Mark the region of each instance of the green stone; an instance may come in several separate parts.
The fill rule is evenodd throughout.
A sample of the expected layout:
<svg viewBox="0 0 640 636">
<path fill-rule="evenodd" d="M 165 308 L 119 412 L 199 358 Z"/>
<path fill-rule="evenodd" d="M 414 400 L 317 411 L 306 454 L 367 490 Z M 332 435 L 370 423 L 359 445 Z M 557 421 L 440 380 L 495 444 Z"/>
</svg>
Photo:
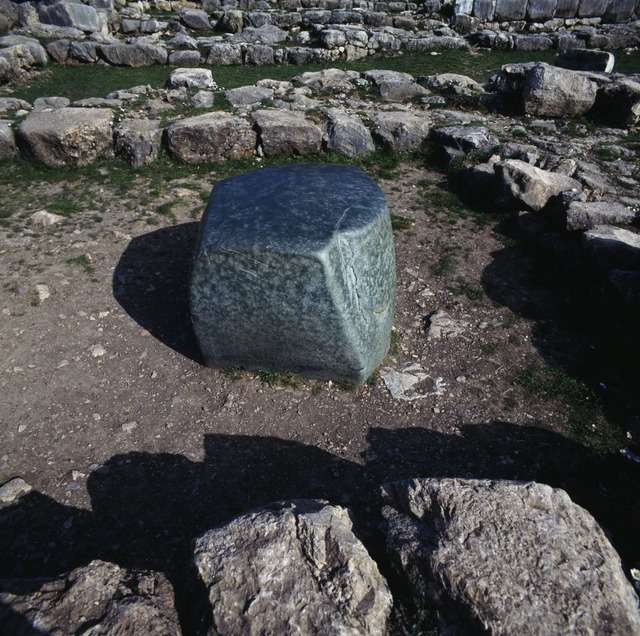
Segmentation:
<svg viewBox="0 0 640 636">
<path fill-rule="evenodd" d="M 377 184 L 357 168 L 325 164 L 295 164 L 259 169 L 221 181 L 215 186 L 204 214 L 195 251 L 190 280 L 190 304 L 193 327 L 207 365 L 296 372 L 309 377 L 363 383 L 386 356 L 389 346 L 396 294 L 395 254 L 389 212 L 383 195 Z"/>
</svg>

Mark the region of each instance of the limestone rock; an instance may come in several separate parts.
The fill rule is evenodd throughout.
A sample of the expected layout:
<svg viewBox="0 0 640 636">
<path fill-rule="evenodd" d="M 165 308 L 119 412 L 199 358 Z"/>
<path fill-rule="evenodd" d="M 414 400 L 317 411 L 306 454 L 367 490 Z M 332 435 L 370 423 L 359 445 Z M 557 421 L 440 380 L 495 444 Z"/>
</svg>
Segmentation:
<svg viewBox="0 0 640 636">
<path fill-rule="evenodd" d="M 429 125 L 428 121 L 409 112 L 395 111 L 374 113 L 371 118 L 373 123 L 372 134 L 394 152 L 402 152 L 410 149 L 420 144 L 427 136 L 429 132 Z"/>
<path fill-rule="evenodd" d="M 498 188 L 500 192 L 499 201 L 505 207 L 538 211 L 545 207 L 551 198 L 567 190 L 581 189 L 580 183 L 574 179 L 564 175 L 543 170 L 518 159 L 509 159 L 494 165 Z"/>
<path fill-rule="evenodd" d="M 375 147 L 370 132 L 357 115 L 348 113 L 344 110 L 337 108 L 327 108 L 323 112 L 327 118 L 323 129 L 327 137 L 327 149 L 339 154 L 353 157 L 366 155 L 374 151 Z"/>
<path fill-rule="evenodd" d="M 567 221 L 566 226 L 567 230 L 589 230 L 599 225 L 603 225 L 623 222 L 630 223 L 635 220 L 637 216 L 635 212 L 620 203 L 604 201 L 592 202 L 585 202 L 575 201 L 570 203 L 566 213 Z"/>
<path fill-rule="evenodd" d="M 117 155 L 121 157 L 136 168 L 146 165 L 157 159 L 161 146 L 162 132 L 157 121 L 136 119 L 134 120 L 124 120 L 117 125 L 114 130 L 114 149 Z"/>
<path fill-rule="evenodd" d="M 242 52 L 240 46 L 233 45 L 226 43 L 214 43 L 209 50 L 206 63 L 207 65 L 212 66 L 242 65 Z"/>
<path fill-rule="evenodd" d="M 572 70 L 581 71 L 590 71 L 610 73 L 614 69 L 615 58 L 613 54 L 607 51 L 598 51 L 587 49 L 575 49 L 563 51 L 556 57 L 555 64 L 556 66 Z"/>
<path fill-rule="evenodd" d="M 561 117 L 581 115 L 592 109 L 596 99 L 597 87 L 596 83 L 578 72 L 542 64 L 535 65 L 526 73 L 522 95 L 525 114 L 540 116 Z"/>
<path fill-rule="evenodd" d="M 469 47 L 468 43 L 462 38 L 451 36 L 431 36 L 427 37 L 415 38 L 408 41 L 405 47 L 407 51 L 426 51 L 442 49 L 465 49 Z"/>
<path fill-rule="evenodd" d="M 399 369 L 395 369 L 390 367 L 383 367 L 380 371 L 380 376 L 394 399 L 410 401 L 421 399 L 432 396 L 438 396 L 442 394 L 445 384 L 442 377 L 433 378 L 427 374 L 421 366 L 417 363 L 411 363 Z"/>
<path fill-rule="evenodd" d="M 384 81 L 379 83 L 379 89 L 382 100 L 394 102 L 400 102 L 420 97 L 424 97 L 430 94 L 428 90 L 413 81 L 409 82 Z"/>
<path fill-rule="evenodd" d="M 110 634 L 149 634 L 155 636 L 181 635 L 177 614 L 173 602 L 173 589 L 165 576 L 157 572 L 125 570 L 114 564 L 96 560 L 86 566 L 77 568 L 55 580 L 37 579 L 19 581 L 6 580 L 0 581 L 0 621 L 6 633 L 21 634 L 45 633 L 50 634 L 74 634 L 81 633 L 93 636 L 106 636 Z"/>
<path fill-rule="evenodd" d="M 166 138 L 168 149 L 180 159 L 189 163 L 219 162 L 228 159 L 247 157 L 254 153 L 256 146 L 256 134 L 246 119 L 221 112 L 213 112 L 179 121 L 166 128 Z"/>
<path fill-rule="evenodd" d="M 435 89 L 446 95 L 465 95 L 470 96 L 484 93 L 484 90 L 480 84 L 468 76 L 452 73 L 444 73 L 442 74 L 427 76 L 422 76 L 418 78 L 418 83 L 429 88 Z"/>
<path fill-rule="evenodd" d="M 174 51 L 169 54 L 168 61 L 169 65 L 183 67 L 189 67 L 194 68 L 199 66 L 202 62 L 202 58 L 198 50 L 194 50 L 181 50 L 179 51 Z"/>
<path fill-rule="evenodd" d="M 482 151 L 489 151 L 501 144 L 498 137 L 486 128 L 481 126 L 452 126 L 437 128 L 431 130 L 431 137 L 434 142 L 438 144 L 459 150 L 466 154 Z"/>
<path fill-rule="evenodd" d="M 352 531 L 352 523 L 347 510 L 314 500 L 296 500 L 268 506 L 246 514 L 200 537 L 195 543 L 195 563 L 201 578 L 207 588 L 212 616 L 211 632 L 221 636 L 241 634 L 288 634 L 384 635 L 392 602 L 390 592 L 376 565 Z"/>
<path fill-rule="evenodd" d="M 29 157 L 50 166 L 58 166 L 70 164 L 84 165 L 94 160 L 111 145 L 113 114 L 110 109 L 91 109 L 70 107 L 47 111 L 32 112 L 17 128 L 16 135 L 18 144 L 22 152 Z"/>
<path fill-rule="evenodd" d="M 395 259 L 389 214 L 382 193 L 376 184 L 357 168 L 327 164 L 291 164 L 257 170 L 217 183 L 201 222 L 200 238 L 195 253 L 190 286 L 192 323 L 207 365 L 226 367 L 239 365 L 251 369 L 273 369 L 298 372 L 311 377 L 363 383 L 383 359 L 389 348 L 392 317 L 395 305 Z"/>
<path fill-rule="evenodd" d="M 263 100 L 273 100 L 274 92 L 272 88 L 253 86 L 245 86 L 228 90 L 225 94 L 226 99 L 235 107 L 252 105 L 253 104 L 258 104 Z"/>
<path fill-rule="evenodd" d="M 247 47 L 245 54 L 245 62 L 247 65 L 260 66 L 267 64 L 272 64 L 274 61 L 274 51 L 272 47 L 258 44 L 254 44 Z"/>
<path fill-rule="evenodd" d="M 242 31 L 244 19 L 242 11 L 231 9 L 226 9 L 218 24 L 218 29 L 231 33 L 238 33 Z"/>
<path fill-rule="evenodd" d="M 17 150 L 14 133 L 10 121 L 0 120 L 0 160 L 8 158 L 16 154 Z"/>
<path fill-rule="evenodd" d="M 71 27 L 86 32 L 97 32 L 102 30 L 106 25 L 106 17 L 102 18 L 94 8 L 86 4 L 62 1 L 51 4 L 40 3 L 39 12 L 40 20 L 44 23 L 64 27 Z"/>
<path fill-rule="evenodd" d="M 180 13 L 180 19 L 189 29 L 206 31 L 211 29 L 211 25 L 207 14 L 203 9 L 185 8 Z"/>
<path fill-rule="evenodd" d="M 320 151 L 322 139 L 322 132 L 318 126 L 306 119 L 303 115 L 286 111 L 266 109 L 252 112 L 257 125 L 260 139 L 265 155 L 268 156 L 279 153 L 289 153 L 303 155 L 316 153 Z"/>
<path fill-rule="evenodd" d="M 597 119 L 610 125 L 620 127 L 628 127 L 636 125 L 640 120 L 640 82 L 629 79 L 621 79 L 601 87 L 597 94 L 594 111 Z"/>
<path fill-rule="evenodd" d="M 133 67 L 139 67 L 150 66 L 156 64 L 166 64 L 168 57 L 167 51 L 164 47 L 154 44 L 137 42 L 128 44 L 119 42 L 111 44 L 98 46 L 98 54 L 106 61 L 111 64 L 116 66 Z"/>
<path fill-rule="evenodd" d="M 30 223 L 40 225 L 44 227 L 49 227 L 57 224 L 63 221 L 65 217 L 57 214 L 47 212 L 46 210 L 42 210 L 35 213 L 29 217 Z"/>
<path fill-rule="evenodd" d="M 23 495 L 27 494 L 32 491 L 32 486 L 22 479 L 23 478 L 16 477 L 7 482 L 0 487 L 0 502 L 4 504 L 10 504 Z"/>
<path fill-rule="evenodd" d="M 301 85 L 312 89 L 317 92 L 324 92 L 339 93 L 337 92 L 351 93 L 355 88 L 351 82 L 359 77 L 359 73 L 352 71 L 345 71 L 333 68 L 319 71 L 310 71 L 294 77 L 292 81 Z"/>
<path fill-rule="evenodd" d="M 585 255 L 587 259 L 604 269 L 640 270 L 640 235 L 625 229 L 606 225 L 602 225 L 586 232 L 582 236 Z"/>
<path fill-rule="evenodd" d="M 536 635 L 588 633 L 637 634 L 640 630 L 637 598 L 621 567 L 620 559 L 598 524 L 589 513 L 572 502 L 564 491 L 536 483 L 444 478 L 440 479 L 418 479 L 383 485 L 384 515 L 388 523 L 387 548 L 397 569 L 403 574 L 418 602 L 437 605 L 445 632 Z"/>
<path fill-rule="evenodd" d="M 47 97 L 40 97 L 35 99 L 32 107 L 34 111 L 53 110 L 61 108 L 65 108 L 70 105 L 70 101 L 68 98 L 59 96 L 51 96 Z"/>
<path fill-rule="evenodd" d="M 205 89 L 209 89 L 213 87 L 214 83 L 211 69 L 176 68 L 171 72 L 166 82 L 166 86 L 171 88 L 182 87 Z"/>
</svg>

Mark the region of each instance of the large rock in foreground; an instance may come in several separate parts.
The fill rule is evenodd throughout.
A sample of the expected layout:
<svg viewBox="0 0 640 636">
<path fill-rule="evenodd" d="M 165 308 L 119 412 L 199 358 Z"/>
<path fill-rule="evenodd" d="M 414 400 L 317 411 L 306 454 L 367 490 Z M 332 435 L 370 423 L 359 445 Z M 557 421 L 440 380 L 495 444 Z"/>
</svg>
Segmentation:
<svg viewBox="0 0 640 636">
<path fill-rule="evenodd" d="M 115 634 L 147 634 L 153 636 L 178 636 L 181 632 L 174 604 L 172 587 L 164 575 L 157 572 L 125 570 L 114 564 L 101 561 L 92 561 L 89 565 L 79 568 L 54 580 L 10 580 L 0 581 L 0 623 L 5 634 L 21 635 L 42 634 L 89 634 L 96 636 Z"/>
<path fill-rule="evenodd" d="M 363 383 L 385 357 L 389 347 L 396 292 L 395 259 L 389 213 L 380 188 L 358 168 L 320 164 L 298 164 L 264 168 L 221 181 L 216 185 L 202 220 L 194 258 L 190 287 L 192 324 L 207 364 L 215 367 L 242 366 L 249 369 L 270 369 L 298 372 L 311 377 Z"/>
<path fill-rule="evenodd" d="M 353 535 L 351 519 L 347 510 L 314 500 L 296 500 L 266 507 L 246 514 L 200 537 L 195 543 L 195 563 L 201 579 L 207 587 L 212 616 L 211 633 L 233 636 L 240 634 L 277 634 L 283 636 L 291 634 L 382 635 L 386 633 L 386 623 L 391 609 L 392 599 L 385 580 L 359 540 Z"/>
<path fill-rule="evenodd" d="M 448 628 L 459 634 L 478 633 L 531 635 L 564 634 L 639 634 L 638 597 L 622 571 L 619 557 L 592 516 L 574 503 L 564 491 L 541 484 L 502 481 L 446 479 L 419 479 L 384 485 L 383 492 L 386 503 L 383 513 L 389 523 L 387 546 L 395 565 L 407 579 L 415 596 L 425 603 L 436 603 Z"/>
<path fill-rule="evenodd" d="M 109 109 L 68 108 L 33 112 L 17 127 L 16 136 L 19 147 L 25 155 L 49 166 L 60 166 L 70 164 L 85 165 L 96 159 L 112 143 L 112 132 L 113 112 Z"/>
</svg>

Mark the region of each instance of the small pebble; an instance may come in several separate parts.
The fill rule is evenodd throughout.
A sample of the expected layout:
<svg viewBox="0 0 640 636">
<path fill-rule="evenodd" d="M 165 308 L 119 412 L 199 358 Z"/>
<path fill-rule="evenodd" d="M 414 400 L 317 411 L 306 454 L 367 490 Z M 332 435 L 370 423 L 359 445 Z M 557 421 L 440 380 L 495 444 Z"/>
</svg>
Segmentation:
<svg viewBox="0 0 640 636">
<path fill-rule="evenodd" d="M 32 490 L 32 486 L 21 478 L 17 477 L 0 486 L 0 502 L 5 503 L 11 503 L 21 496 L 28 493 Z"/>
<path fill-rule="evenodd" d="M 136 428 L 137 428 L 137 423 L 136 421 L 133 421 L 122 424 L 122 431 L 125 432 L 129 432 Z"/>
</svg>

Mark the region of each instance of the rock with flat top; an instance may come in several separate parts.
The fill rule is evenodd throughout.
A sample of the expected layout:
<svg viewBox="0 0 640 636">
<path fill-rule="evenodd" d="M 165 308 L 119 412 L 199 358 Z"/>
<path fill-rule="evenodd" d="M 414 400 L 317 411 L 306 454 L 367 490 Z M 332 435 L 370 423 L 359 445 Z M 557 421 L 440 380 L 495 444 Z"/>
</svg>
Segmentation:
<svg viewBox="0 0 640 636">
<path fill-rule="evenodd" d="M 218 182 L 214 189 L 201 223 L 200 237 L 195 251 L 190 286 L 192 324 L 206 363 L 211 366 L 290 371 L 317 378 L 363 383 L 382 361 L 388 351 L 395 300 L 395 259 L 389 213 L 380 188 L 358 168 L 326 164 L 292 164 L 260 169 Z"/>
<path fill-rule="evenodd" d="M 177 68 L 172 71 L 166 81 L 166 86 L 172 88 L 182 87 L 204 89 L 209 89 L 213 87 L 214 83 L 211 69 Z"/>
<path fill-rule="evenodd" d="M 605 201 L 590 202 L 572 201 L 568 207 L 566 213 L 567 219 L 566 230 L 589 230 L 599 225 L 603 225 L 617 223 L 631 223 L 637 218 L 637 214 L 629 208 L 621 203 Z"/>
<path fill-rule="evenodd" d="M 255 110 L 252 115 L 257 125 L 260 140 L 266 156 L 281 153 L 301 155 L 313 154 L 320 151 L 322 140 L 322 131 L 318 126 L 301 114 L 279 109 Z"/>
<path fill-rule="evenodd" d="M 294 500 L 268 506 L 248 513 L 207 533 L 196 540 L 194 561 L 200 577 L 206 587 L 210 606 L 211 632 L 223 636 L 234 636 L 238 634 L 278 634 L 284 636 L 299 634 L 319 634 L 383 636 L 393 601 L 385 580 L 361 543 L 352 532 L 352 522 L 348 510 L 316 500 Z"/>
<path fill-rule="evenodd" d="M 373 124 L 372 133 L 374 137 L 391 150 L 395 152 L 403 152 L 417 146 L 429 135 L 429 125 L 428 121 L 409 112 L 395 111 L 374 113 L 371 117 Z"/>
<path fill-rule="evenodd" d="M 566 492 L 543 484 L 472 479 L 431 478 L 405 481 L 383 485 L 384 515 L 388 523 L 387 548 L 395 567 L 408 584 L 418 603 L 438 607 L 442 633 L 469 634 L 513 634 L 534 636 L 582 634 L 636 635 L 640 632 L 638 600 L 622 569 L 619 557 L 595 519 L 585 510 L 572 502 Z"/>
<path fill-rule="evenodd" d="M 607 225 L 601 225 L 584 233 L 582 237 L 585 255 L 589 261 L 604 269 L 640 270 L 640 234 L 619 227 Z"/>
<path fill-rule="evenodd" d="M 110 146 L 112 139 L 113 112 L 109 109 L 94 108 L 94 109 L 70 107 L 33 112 L 17 127 L 16 136 L 20 151 L 30 158 L 50 166 L 74 165 L 84 165 L 93 161 Z"/>
<path fill-rule="evenodd" d="M 327 108 L 323 112 L 327 118 L 323 129 L 327 138 L 327 149 L 342 155 L 355 157 L 370 154 L 375 148 L 371 134 L 368 129 L 363 123 L 359 116 L 338 108 Z"/>
<path fill-rule="evenodd" d="M 151 163 L 158 157 L 161 145 L 162 130 L 156 120 L 124 120 L 117 125 L 114 130 L 114 151 L 135 168 Z"/>
</svg>

